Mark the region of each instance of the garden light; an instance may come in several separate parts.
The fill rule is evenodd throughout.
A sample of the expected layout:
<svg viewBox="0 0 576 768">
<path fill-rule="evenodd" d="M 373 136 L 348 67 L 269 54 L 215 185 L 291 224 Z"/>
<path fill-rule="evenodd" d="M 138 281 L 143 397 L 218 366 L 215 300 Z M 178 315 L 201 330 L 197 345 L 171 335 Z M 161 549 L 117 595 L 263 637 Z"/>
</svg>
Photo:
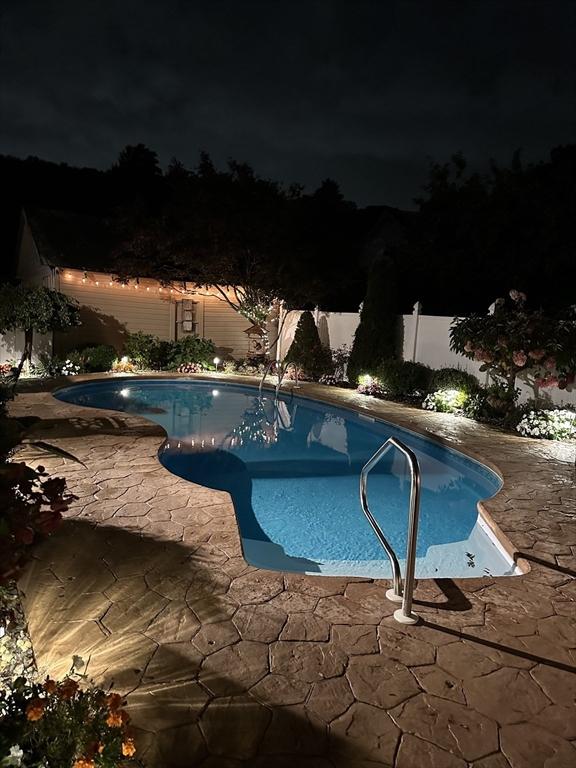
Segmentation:
<svg viewBox="0 0 576 768">
<path fill-rule="evenodd" d="M 128 356 L 123 356 L 121 359 L 121 363 L 126 364 L 130 361 L 129 360 Z"/>
<path fill-rule="evenodd" d="M 221 362 L 219 357 L 214 357 L 213 362 L 216 368 L 216 373 L 218 370 L 218 366 L 220 362 Z"/>
</svg>

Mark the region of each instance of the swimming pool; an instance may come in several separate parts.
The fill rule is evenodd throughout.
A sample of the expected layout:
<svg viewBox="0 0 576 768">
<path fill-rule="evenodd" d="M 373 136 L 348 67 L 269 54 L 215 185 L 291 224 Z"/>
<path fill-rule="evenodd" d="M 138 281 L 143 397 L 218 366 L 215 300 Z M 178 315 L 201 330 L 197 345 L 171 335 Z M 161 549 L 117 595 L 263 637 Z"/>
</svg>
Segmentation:
<svg viewBox="0 0 576 768">
<path fill-rule="evenodd" d="M 421 509 L 416 562 L 416 578 L 498 576 L 518 573 L 512 561 L 478 515 L 477 502 L 495 495 L 502 483 L 497 475 L 479 462 L 401 427 L 318 401 L 282 393 L 277 401 L 273 393 L 265 390 L 260 398 L 255 387 L 214 381 L 171 379 L 115 379 L 74 385 L 54 392 L 56 398 L 73 404 L 136 413 L 161 425 L 169 436 L 159 450 L 159 460 L 171 472 L 193 482 L 230 493 L 236 513 L 245 559 L 262 568 L 318 574 L 391 578 L 390 563 L 362 513 L 359 501 L 359 476 L 362 466 L 387 438 L 393 435 L 412 448 L 419 460 L 422 477 Z M 369 475 L 368 494 L 371 509 L 404 566 L 410 483 L 404 456 L 391 450 Z"/>
</svg>

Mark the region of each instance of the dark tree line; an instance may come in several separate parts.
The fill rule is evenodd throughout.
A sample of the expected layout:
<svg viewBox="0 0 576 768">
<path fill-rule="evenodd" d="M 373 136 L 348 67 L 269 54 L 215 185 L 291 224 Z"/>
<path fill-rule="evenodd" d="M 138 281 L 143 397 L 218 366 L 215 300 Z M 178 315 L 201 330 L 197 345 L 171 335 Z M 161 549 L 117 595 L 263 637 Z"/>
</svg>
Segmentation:
<svg viewBox="0 0 576 768">
<path fill-rule="evenodd" d="M 425 312 L 432 314 L 466 314 L 472 311 L 483 311 L 493 300 L 514 288 L 525 292 L 533 302 L 550 309 L 565 306 L 575 302 L 572 273 L 576 264 L 576 144 L 553 149 L 547 161 L 525 165 L 517 152 L 508 168 L 492 165 L 488 173 L 470 173 L 462 155 L 455 155 L 449 163 L 432 165 L 424 196 L 418 200 L 419 210 L 403 246 L 396 255 L 397 279 L 405 291 L 409 285 L 411 297 L 406 297 L 404 307 L 407 311 L 416 298 L 423 302 Z"/>
<path fill-rule="evenodd" d="M 32 158 L 24 160 L 0 156 L 0 178 L 8 204 L 3 206 L 1 236 L 4 274 L 10 271 L 7 255 L 14 252 L 19 211 L 22 206 L 67 210 L 99 216 L 115 235 L 118 270 L 126 276 L 147 274 L 164 279 L 218 280 L 284 298 L 288 303 L 346 311 L 355 310 L 364 296 L 368 272 L 375 261 L 386 264 L 386 313 L 409 310 L 418 299 L 428 314 L 463 314 L 480 310 L 512 287 L 527 293 L 532 301 L 551 308 L 573 303 L 572 276 L 576 251 L 576 145 L 555 148 L 546 161 L 524 165 L 518 153 L 507 168 L 493 165 L 487 173 L 470 172 L 463 157 L 458 154 L 447 164 L 433 164 L 416 213 L 383 215 L 374 229 L 375 215 L 343 199 L 336 183 L 328 179 L 312 194 L 259 177 L 250 166 L 232 161 L 224 168 L 216 168 L 205 153 L 193 169 L 175 160 L 163 171 L 154 152 L 142 144 L 126 147 L 108 171 L 72 167 Z"/>
</svg>

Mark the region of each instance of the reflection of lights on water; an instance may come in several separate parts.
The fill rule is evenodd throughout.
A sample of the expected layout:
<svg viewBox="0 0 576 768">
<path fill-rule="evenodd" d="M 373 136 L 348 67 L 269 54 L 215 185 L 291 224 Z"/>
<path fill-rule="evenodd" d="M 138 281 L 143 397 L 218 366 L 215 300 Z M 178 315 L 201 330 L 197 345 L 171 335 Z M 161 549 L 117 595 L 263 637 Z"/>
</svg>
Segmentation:
<svg viewBox="0 0 576 768">
<path fill-rule="evenodd" d="M 124 388 L 120 390 L 120 395 L 123 397 L 129 397 L 130 393 L 130 391 L 128 388 Z"/>
<path fill-rule="evenodd" d="M 212 391 L 212 396 L 215 397 L 219 395 L 219 390 L 215 389 L 213 390 Z"/>
</svg>

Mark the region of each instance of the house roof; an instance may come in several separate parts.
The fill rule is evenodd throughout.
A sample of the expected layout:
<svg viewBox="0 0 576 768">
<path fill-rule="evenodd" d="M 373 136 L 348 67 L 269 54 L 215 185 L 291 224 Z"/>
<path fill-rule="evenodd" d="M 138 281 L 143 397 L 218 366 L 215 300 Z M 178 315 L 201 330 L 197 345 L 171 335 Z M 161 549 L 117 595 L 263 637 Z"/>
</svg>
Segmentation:
<svg viewBox="0 0 576 768">
<path fill-rule="evenodd" d="M 65 211 L 27 208 L 25 214 L 41 258 L 51 266 L 83 270 L 106 271 L 113 266 L 112 252 L 118 240 L 102 217 Z"/>
</svg>

